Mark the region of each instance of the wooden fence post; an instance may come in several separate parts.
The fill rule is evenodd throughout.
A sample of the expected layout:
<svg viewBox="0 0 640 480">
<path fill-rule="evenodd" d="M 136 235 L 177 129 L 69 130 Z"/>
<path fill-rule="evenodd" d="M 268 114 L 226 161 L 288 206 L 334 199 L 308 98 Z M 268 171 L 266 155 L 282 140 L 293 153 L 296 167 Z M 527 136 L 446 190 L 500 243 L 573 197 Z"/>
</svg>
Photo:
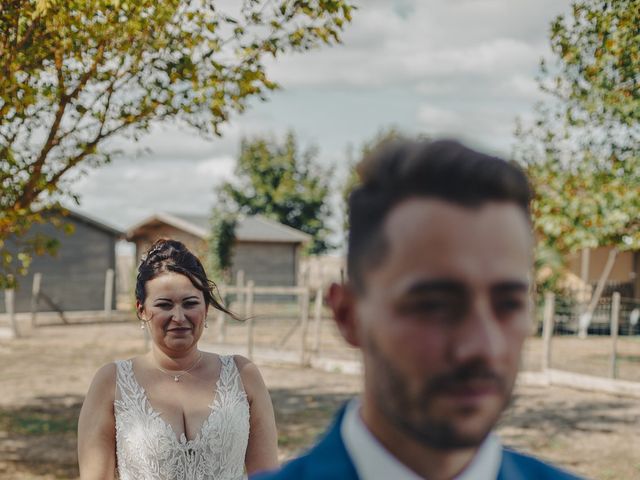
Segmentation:
<svg viewBox="0 0 640 480">
<path fill-rule="evenodd" d="M 38 309 L 39 307 L 39 300 L 41 285 L 42 273 L 36 272 L 33 277 L 32 291 L 31 302 L 31 327 L 33 328 L 36 326 Z"/>
<path fill-rule="evenodd" d="M 321 335 L 322 317 L 323 295 L 323 290 L 320 286 L 316 292 L 314 308 L 315 335 L 314 351 L 317 353 L 320 353 L 321 343 Z"/>
<path fill-rule="evenodd" d="M 309 287 L 305 287 L 302 293 L 301 308 L 301 334 L 300 357 L 300 362 L 303 367 L 307 364 L 307 336 L 309 315 L 310 291 Z"/>
<path fill-rule="evenodd" d="M 619 292 L 614 292 L 612 296 L 611 313 L 611 321 L 610 325 L 611 333 L 612 347 L 610 365 L 610 377 L 614 379 L 617 377 L 617 345 L 619 325 L 619 314 L 621 297 Z"/>
<path fill-rule="evenodd" d="M 553 292 L 546 292 L 544 296 L 545 302 L 544 301 L 543 320 L 543 329 L 542 333 L 543 337 L 542 362 L 542 370 L 545 371 L 549 369 L 551 364 L 551 339 L 553 334 L 555 309 L 555 296 Z"/>
<path fill-rule="evenodd" d="M 110 321 L 111 319 L 114 288 L 114 270 L 110 268 L 106 272 L 105 280 L 104 303 L 104 312 L 105 320 Z"/>
<path fill-rule="evenodd" d="M 247 283 L 245 302 L 245 311 L 247 322 L 247 355 L 249 359 L 253 360 L 254 328 L 254 321 L 253 314 L 254 304 L 253 306 L 254 298 L 254 281 L 250 279 Z"/>
<path fill-rule="evenodd" d="M 8 314 L 11 331 L 14 339 L 20 336 L 19 334 L 15 312 L 15 290 L 11 289 L 5 289 L 5 303 L 7 314 Z"/>
</svg>

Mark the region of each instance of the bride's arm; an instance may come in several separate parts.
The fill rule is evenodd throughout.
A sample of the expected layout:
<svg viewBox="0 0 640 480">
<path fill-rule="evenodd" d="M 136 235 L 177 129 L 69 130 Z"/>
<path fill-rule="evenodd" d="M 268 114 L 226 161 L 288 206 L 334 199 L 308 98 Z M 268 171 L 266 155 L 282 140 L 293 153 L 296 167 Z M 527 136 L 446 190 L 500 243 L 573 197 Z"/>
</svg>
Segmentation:
<svg viewBox="0 0 640 480">
<path fill-rule="evenodd" d="M 86 396 L 80 413 L 78 425 L 78 457 L 81 480 L 113 480 L 115 476 L 116 461 L 115 456 L 115 427 L 114 406 L 116 366 L 112 363 L 102 367 L 96 374 Z"/>
<path fill-rule="evenodd" d="M 277 431 L 271 399 L 258 368 L 249 360 L 240 356 L 235 356 L 250 407 L 250 435 L 245 460 L 246 469 L 249 475 L 260 471 L 271 470 L 278 467 L 277 452 Z"/>
</svg>

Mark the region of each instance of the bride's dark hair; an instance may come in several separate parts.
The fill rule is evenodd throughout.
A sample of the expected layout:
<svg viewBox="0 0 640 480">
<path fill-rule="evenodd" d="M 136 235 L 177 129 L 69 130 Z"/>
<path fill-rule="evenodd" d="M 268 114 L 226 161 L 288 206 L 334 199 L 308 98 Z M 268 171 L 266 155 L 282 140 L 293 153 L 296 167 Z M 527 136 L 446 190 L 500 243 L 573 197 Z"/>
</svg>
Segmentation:
<svg viewBox="0 0 640 480">
<path fill-rule="evenodd" d="M 135 292 L 137 301 L 143 304 L 146 298 L 146 283 L 161 274 L 167 272 L 179 273 L 187 277 L 196 288 L 202 292 L 207 306 L 211 305 L 216 309 L 226 313 L 232 317 L 237 318 L 232 312 L 222 305 L 221 301 L 216 298 L 217 288 L 214 282 L 208 278 L 201 262 L 182 242 L 169 239 L 157 239 L 143 256 L 138 269 Z"/>
</svg>

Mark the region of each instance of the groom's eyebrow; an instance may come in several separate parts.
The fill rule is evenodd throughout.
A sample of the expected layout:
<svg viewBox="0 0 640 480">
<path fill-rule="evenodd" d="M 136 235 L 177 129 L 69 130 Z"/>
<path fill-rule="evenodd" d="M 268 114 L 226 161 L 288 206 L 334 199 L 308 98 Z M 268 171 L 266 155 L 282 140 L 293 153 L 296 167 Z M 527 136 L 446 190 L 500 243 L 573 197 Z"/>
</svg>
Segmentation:
<svg viewBox="0 0 640 480">
<path fill-rule="evenodd" d="M 460 295 L 464 295 L 467 291 L 467 289 L 463 283 L 455 280 L 447 279 L 434 279 L 430 280 L 420 280 L 409 286 L 409 288 L 403 293 L 406 295 L 415 295 L 431 293 L 443 293 Z"/>
<path fill-rule="evenodd" d="M 495 294 L 514 293 L 527 293 L 531 287 L 527 281 L 517 280 L 509 280 L 507 281 L 503 281 L 491 286 L 491 293 Z"/>
</svg>

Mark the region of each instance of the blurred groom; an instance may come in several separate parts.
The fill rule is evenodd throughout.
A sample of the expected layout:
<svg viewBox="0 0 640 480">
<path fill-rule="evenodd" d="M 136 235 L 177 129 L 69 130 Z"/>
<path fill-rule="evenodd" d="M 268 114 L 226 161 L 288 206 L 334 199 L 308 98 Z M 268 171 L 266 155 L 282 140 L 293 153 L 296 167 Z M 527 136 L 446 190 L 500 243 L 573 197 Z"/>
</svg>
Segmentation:
<svg viewBox="0 0 640 480">
<path fill-rule="evenodd" d="M 523 171 L 502 160 L 471 150 L 453 141 L 401 141 L 381 147 L 359 165 L 360 183 L 349 198 L 348 282 L 330 287 L 329 300 L 339 330 L 348 343 L 362 350 L 364 371 L 364 394 L 348 403 L 321 441 L 306 454 L 286 464 L 281 471 L 256 476 L 255 480 L 327 480 L 331 479 L 392 480 L 478 480 L 573 479 L 578 478 L 538 460 L 505 448 L 492 430 L 510 400 L 519 365 L 521 349 L 531 323 L 531 278 L 533 242 L 529 212 L 531 193 Z"/>
</svg>

